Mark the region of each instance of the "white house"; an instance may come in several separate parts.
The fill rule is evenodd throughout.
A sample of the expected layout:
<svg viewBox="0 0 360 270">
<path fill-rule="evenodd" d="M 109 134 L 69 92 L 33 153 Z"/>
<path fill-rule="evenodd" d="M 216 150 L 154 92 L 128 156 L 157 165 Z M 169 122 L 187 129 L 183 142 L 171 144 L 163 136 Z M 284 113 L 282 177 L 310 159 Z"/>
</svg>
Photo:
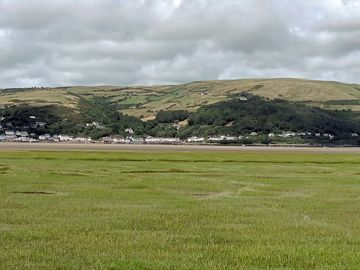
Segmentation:
<svg viewBox="0 0 360 270">
<path fill-rule="evenodd" d="M 46 134 L 42 135 L 39 135 L 39 140 L 41 141 L 45 141 L 50 140 L 51 137 L 50 134 Z"/>
<path fill-rule="evenodd" d="M 5 136 L 14 136 L 15 134 L 15 132 L 13 131 L 5 131 Z"/>
<path fill-rule="evenodd" d="M 205 138 L 203 137 L 198 137 L 194 136 L 189 138 L 188 137 L 187 142 L 204 142 L 205 140 Z"/>
<path fill-rule="evenodd" d="M 29 136 L 28 132 L 24 131 L 21 131 L 20 134 L 21 137 L 28 137 Z"/>
<path fill-rule="evenodd" d="M 59 140 L 62 141 L 71 141 L 73 138 L 71 136 L 65 135 L 59 135 Z"/>
<path fill-rule="evenodd" d="M 223 141 L 225 140 L 225 136 L 223 135 L 219 136 L 213 136 L 208 138 L 208 141 L 211 142 L 216 142 Z"/>
<path fill-rule="evenodd" d="M 159 143 L 160 144 L 165 143 L 163 144 L 167 144 L 180 143 L 181 142 L 179 138 L 167 138 L 159 137 L 161 138 L 147 137 L 146 136 L 145 141 L 146 143 L 155 144 Z"/>
<path fill-rule="evenodd" d="M 84 143 L 91 142 L 91 138 L 81 137 L 76 137 L 74 140 L 74 141 Z"/>
<path fill-rule="evenodd" d="M 236 141 L 238 138 L 234 136 L 228 135 L 226 136 L 225 136 L 224 140 L 229 141 Z"/>
<path fill-rule="evenodd" d="M 134 134 L 134 132 L 132 128 L 127 128 L 126 127 L 125 132 L 130 134 Z"/>
</svg>

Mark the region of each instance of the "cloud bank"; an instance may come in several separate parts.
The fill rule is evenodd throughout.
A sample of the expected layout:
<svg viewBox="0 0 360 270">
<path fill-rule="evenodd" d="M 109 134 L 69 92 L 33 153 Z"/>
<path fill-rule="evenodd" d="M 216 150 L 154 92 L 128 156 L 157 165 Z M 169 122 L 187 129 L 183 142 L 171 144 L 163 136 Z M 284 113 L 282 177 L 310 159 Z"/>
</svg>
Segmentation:
<svg viewBox="0 0 360 270">
<path fill-rule="evenodd" d="M 10 87 L 113 84 L 118 85 L 179 83 L 197 80 L 280 77 L 295 77 L 343 81 L 360 83 L 360 0 L 304 0 L 300 1 L 286 0 L 77 0 L 0 0 L 0 87 Z"/>
</svg>

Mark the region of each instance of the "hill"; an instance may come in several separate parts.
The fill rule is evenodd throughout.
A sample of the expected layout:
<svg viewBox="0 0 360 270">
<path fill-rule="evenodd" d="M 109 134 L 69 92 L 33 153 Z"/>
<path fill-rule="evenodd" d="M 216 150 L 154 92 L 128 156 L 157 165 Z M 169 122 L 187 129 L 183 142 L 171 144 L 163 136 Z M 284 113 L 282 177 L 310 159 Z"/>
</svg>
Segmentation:
<svg viewBox="0 0 360 270">
<path fill-rule="evenodd" d="M 175 137 L 185 139 L 194 136 L 208 137 L 231 136 L 225 140 L 240 143 L 267 143 L 271 142 L 306 143 L 359 144 L 357 137 L 360 131 L 360 86 L 334 82 L 314 81 L 294 79 L 266 79 L 260 80 L 206 81 L 177 85 L 117 87 L 113 86 L 4 89 L 0 91 L 0 136 L 10 130 L 17 131 L 25 131 L 35 137 L 47 133 L 52 135 L 59 134 L 90 137 L 96 139 L 114 134 L 125 137 L 131 132 L 134 136 Z M 249 137 L 250 133 L 257 135 Z"/>
<path fill-rule="evenodd" d="M 312 106 L 333 110 L 338 109 L 348 109 L 360 111 L 360 85 L 328 81 L 320 81 L 296 79 L 243 79 L 245 80 L 201 81 L 176 85 L 152 86 L 103 86 L 89 87 L 83 86 L 69 87 L 47 88 L 7 89 L 0 90 L 0 105 L 21 105 L 40 106 L 51 105 L 64 106 L 72 109 L 75 113 L 79 113 L 81 109 L 81 100 L 90 100 L 96 97 L 104 97 L 117 107 L 120 112 L 147 120 L 155 117 L 157 112 L 161 110 L 180 110 L 195 111 L 202 106 L 230 99 L 233 94 L 244 92 L 273 99 L 278 98 L 290 101 L 300 101 Z"/>
<path fill-rule="evenodd" d="M 266 143 L 278 141 L 286 141 L 295 143 L 308 142 L 319 142 L 325 138 L 335 144 L 336 140 L 351 139 L 351 134 L 360 133 L 360 123 L 356 118 L 359 114 L 355 112 L 345 111 L 331 111 L 309 106 L 299 102 L 294 102 L 278 99 L 267 99 L 247 93 L 236 96 L 229 100 L 223 101 L 209 105 L 203 106 L 195 112 L 186 114 L 186 111 L 160 111 L 157 115 L 156 120 L 150 121 L 157 123 L 156 132 L 161 124 L 168 123 L 175 123 L 182 120 L 187 119 L 188 124 L 175 132 L 168 128 L 162 130 L 165 136 L 173 136 L 186 138 L 192 136 L 200 136 L 204 137 L 224 135 L 228 134 L 235 136 L 232 140 L 239 140 L 245 142 L 262 142 Z M 296 135 L 285 131 L 295 131 Z M 254 136 L 247 136 L 252 133 Z"/>
</svg>

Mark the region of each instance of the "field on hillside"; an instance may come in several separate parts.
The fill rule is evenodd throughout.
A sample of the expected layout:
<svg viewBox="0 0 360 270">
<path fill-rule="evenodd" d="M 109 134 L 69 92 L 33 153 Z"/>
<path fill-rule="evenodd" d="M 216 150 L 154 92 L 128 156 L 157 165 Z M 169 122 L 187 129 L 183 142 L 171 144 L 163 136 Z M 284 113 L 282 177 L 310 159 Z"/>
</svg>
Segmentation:
<svg viewBox="0 0 360 270">
<path fill-rule="evenodd" d="M 288 153 L 244 152 L 232 153 L 216 152 L 55 152 L 11 152 L 1 151 L 0 159 L 0 269 L 230 269 L 357 269 L 360 264 L 360 156 L 352 154 Z"/>
<path fill-rule="evenodd" d="M 329 109 L 348 109 L 360 111 L 360 85 L 328 81 L 320 81 L 296 79 L 244 79 L 240 80 L 224 80 L 202 81 L 176 85 L 150 86 L 97 86 L 93 87 L 83 86 L 49 88 L 0 90 L 0 105 L 20 105 L 27 104 L 36 106 L 53 105 L 58 105 L 70 108 L 76 112 L 81 110 L 82 99 L 89 100 L 96 96 L 104 97 L 118 106 L 120 111 L 126 114 L 151 120 L 159 110 L 182 110 L 195 111 L 202 106 L 230 99 L 235 94 L 246 92 L 272 99 L 277 98 L 292 101 L 301 101 L 313 106 Z"/>
</svg>

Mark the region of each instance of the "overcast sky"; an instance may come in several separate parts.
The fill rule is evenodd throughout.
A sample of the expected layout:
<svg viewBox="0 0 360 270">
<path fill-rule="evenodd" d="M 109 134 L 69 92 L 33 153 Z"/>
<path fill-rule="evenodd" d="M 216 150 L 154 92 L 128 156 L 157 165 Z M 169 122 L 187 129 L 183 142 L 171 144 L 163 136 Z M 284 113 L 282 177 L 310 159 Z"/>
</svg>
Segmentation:
<svg viewBox="0 0 360 270">
<path fill-rule="evenodd" d="M 116 85 L 139 84 L 162 84 L 188 82 L 197 80 L 278 77 L 294 77 L 344 81 L 360 83 L 360 0 L 163 0 L 0 0 L 0 87 L 10 87 L 111 84 Z"/>
</svg>

